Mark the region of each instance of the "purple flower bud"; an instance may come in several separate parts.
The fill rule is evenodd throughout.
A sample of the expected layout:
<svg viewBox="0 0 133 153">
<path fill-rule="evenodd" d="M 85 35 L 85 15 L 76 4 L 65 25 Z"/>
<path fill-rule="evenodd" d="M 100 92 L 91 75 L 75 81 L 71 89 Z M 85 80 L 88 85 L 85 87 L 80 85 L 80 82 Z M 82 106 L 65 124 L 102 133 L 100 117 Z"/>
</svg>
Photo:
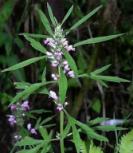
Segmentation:
<svg viewBox="0 0 133 153">
<path fill-rule="evenodd" d="M 71 45 L 67 46 L 64 48 L 68 51 L 75 51 L 75 48 Z"/>
<path fill-rule="evenodd" d="M 55 74 L 51 74 L 51 76 L 53 79 L 54 80 L 58 80 L 57 76 Z"/>
<path fill-rule="evenodd" d="M 29 101 L 27 101 L 29 100 L 25 101 L 21 104 L 21 108 L 25 111 L 28 111 L 30 109 L 29 105 Z"/>
<path fill-rule="evenodd" d="M 74 78 L 75 76 L 74 72 L 73 71 L 69 71 L 68 73 L 69 77 L 70 77 Z"/>
<path fill-rule="evenodd" d="M 46 46 L 49 42 L 49 40 L 47 39 L 43 41 Z"/>
<path fill-rule="evenodd" d="M 52 67 L 57 67 L 58 64 L 60 64 L 56 61 L 52 61 L 51 64 Z"/>
<path fill-rule="evenodd" d="M 65 59 L 65 61 L 63 61 L 63 65 L 68 65 L 68 63 Z"/>
<path fill-rule="evenodd" d="M 9 115 L 8 118 L 9 116 L 8 121 L 11 126 L 14 126 L 16 123 L 16 117 L 13 115 Z"/>
<path fill-rule="evenodd" d="M 56 109 L 59 111 L 62 111 L 63 109 L 63 105 L 62 104 L 58 104 Z"/>
<path fill-rule="evenodd" d="M 30 132 L 31 128 L 31 123 L 28 123 L 27 126 L 27 128 Z"/>
<path fill-rule="evenodd" d="M 64 68 L 65 71 L 69 71 L 70 69 L 68 65 L 65 65 Z"/>
<path fill-rule="evenodd" d="M 27 126 L 28 131 L 32 134 L 35 134 L 36 136 L 37 133 L 35 128 L 32 128 L 32 127 L 31 123 L 28 123 Z"/>
<path fill-rule="evenodd" d="M 55 92 L 51 90 L 49 93 L 49 97 L 53 98 L 55 100 L 59 99 L 58 98 L 58 97 Z"/>
<path fill-rule="evenodd" d="M 56 52 L 54 53 L 56 58 L 56 59 L 60 61 L 62 58 L 62 53 L 60 52 Z"/>
<path fill-rule="evenodd" d="M 32 135 L 33 134 L 37 135 L 36 129 L 34 128 L 33 127 L 30 131 Z"/>
<path fill-rule="evenodd" d="M 53 54 L 52 53 L 47 51 L 46 54 L 49 56 L 53 56 Z"/>
<path fill-rule="evenodd" d="M 11 104 L 10 107 L 11 111 L 16 111 L 17 107 L 15 104 Z"/>
<path fill-rule="evenodd" d="M 63 38 L 61 41 L 61 42 L 64 47 L 67 46 L 68 46 L 68 40 L 67 42 L 66 38 Z"/>
</svg>

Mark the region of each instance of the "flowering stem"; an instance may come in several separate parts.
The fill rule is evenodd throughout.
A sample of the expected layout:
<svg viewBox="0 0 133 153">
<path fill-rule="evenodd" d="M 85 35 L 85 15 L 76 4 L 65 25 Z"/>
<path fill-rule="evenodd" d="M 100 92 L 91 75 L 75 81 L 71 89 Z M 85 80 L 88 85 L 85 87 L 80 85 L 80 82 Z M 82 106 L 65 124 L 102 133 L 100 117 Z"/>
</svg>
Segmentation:
<svg viewBox="0 0 133 153">
<path fill-rule="evenodd" d="M 60 145 L 61 153 L 64 153 L 64 142 L 63 133 L 64 119 L 64 112 L 62 110 L 60 113 Z"/>
</svg>

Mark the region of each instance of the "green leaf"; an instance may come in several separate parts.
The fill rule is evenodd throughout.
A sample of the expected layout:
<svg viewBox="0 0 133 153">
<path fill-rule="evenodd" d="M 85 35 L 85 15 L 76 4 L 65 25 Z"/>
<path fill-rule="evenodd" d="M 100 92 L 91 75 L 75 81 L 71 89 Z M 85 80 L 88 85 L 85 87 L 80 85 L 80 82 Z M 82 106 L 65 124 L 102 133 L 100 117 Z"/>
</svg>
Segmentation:
<svg viewBox="0 0 133 153">
<path fill-rule="evenodd" d="M 63 51 L 65 57 L 70 67 L 74 72 L 77 76 L 78 75 L 78 71 L 77 66 L 73 58 L 72 57 L 67 51 Z"/>
<path fill-rule="evenodd" d="M 63 103 L 65 102 L 66 94 L 68 86 L 67 79 L 62 69 L 60 67 L 59 72 L 59 82 L 58 80 L 59 86 L 59 92 L 60 102 Z"/>
<path fill-rule="evenodd" d="M 40 149 L 42 146 L 40 145 L 37 146 L 31 149 L 26 149 L 16 152 L 17 153 L 37 153 Z"/>
<path fill-rule="evenodd" d="M 63 133 L 62 137 L 65 138 L 66 138 L 69 132 L 71 127 L 69 122 L 68 122 L 64 130 L 63 129 Z"/>
<path fill-rule="evenodd" d="M 99 147 L 94 146 L 93 143 L 91 143 L 89 151 L 89 153 L 103 153 L 102 149 Z"/>
<path fill-rule="evenodd" d="M 79 43 L 74 44 L 74 47 L 78 47 L 79 46 L 93 44 L 103 42 L 108 41 L 112 39 L 114 39 L 123 35 L 124 34 L 118 34 L 114 35 L 106 36 L 95 37 L 97 38 L 92 38 L 78 42 Z"/>
<path fill-rule="evenodd" d="M 95 140 L 103 141 L 107 141 L 109 140 L 105 137 L 96 133 L 93 129 L 86 125 L 87 124 L 82 123 L 79 121 L 75 119 L 68 114 L 65 114 L 69 117 L 68 118 L 71 122 L 71 124 L 74 124 L 78 126 L 87 134 L 88 138 L 97 139 Z"/>
<path fill-rule="evenodd" d="M 81 145 L 80 152 L 83 153 L 89 153 L 88 150 L 88 148 L 90 147 L 86 146 L 86 141 L 81 141 Z"/>
<path fill-rule="evenodd" d="M 72 126 L 73 140 L 74 143 L 77 151 L 77 153 L 80 153 L 81 144 L 82 142 L 80 137 L 79 132 L 74 124 L 70 125 Z"/>
<path fill-rule="evenodd" d="M 46 129 L 42 126 L 40 126 L 39 129 L 39 131 L 44 140 L 50 141 L 50 138 Z"/>
<path fill-rule="evenodd" d="M 33 37 L 31 38 L 47 38 L 51 36 L 39 34 L 27 33 L 22 33 L 18 35 Z"/>
<path fill-rule="evenodd" d="M 95 75 L 103 72 L 108 69 L 111 65 L 109 64 L 110 65 L 103 66 L 103 67 L 96 70 L 90 73 L 96 74 Z"/>
<path fill-rule="evenodd" d="M 16 146 L 27 146 L 30 145 L 28 146 L 33 145 L 37 145 L 42 143 L 43 141 L 44 140 L 40 140 L 34 139 L 33 138 L 26 136 L 28 137 L 26 137 L 18 142 L 17 141 Z"/>
<path fill-rule="evenodd" d="M 13 12 L 14 6 L 15 8 L 16 1 L 9 0 L 7 1 L 3 1 L 2 6 L 1 4 L 0 15 L 0 27 L 1 31 L 2 31 L 6 23 L 12 14 Z"/>
<path fill-rule="evenodd" d="M 101 109 L 101 101 L 98 99 L 94 99 L 92 102 L 91 108 L 97 113 L 100 113 Z"/>
<path fill-rule="evenodd" d="M 50 3 L 47 3 L 48 13 L 50 18 L 53 25 L 56 26 L 55 18 L 53 14 L 52 10 L 49 4 Z"/>
<path fill-rule="evenodd" d="M 47 50 L 45 48 L 41 43 L 30 37 L 26 35 L 24 35 L 25 39 L 29 41 L 31 46 L 38 51 L 39 51 L 44 54 L 44 52 L 45 54 Z"/>
<path fill-rule="evenodd" d="M 27 82 L 15 82 L 14 84 L 16 89 L 24 89 L 30 86 L 31 84 Z"/>
<path fill-rule="evenodd" d="M 43 109 L 39 109 L 35 110 L 36 109 L 32 110 L 31 109 L 30 113 L 40 114 L 43 113 L 47 113 L 51 112 L 51 111 Z"/>
<path fill-rule="evenodd" d="M 75 122 L 72 117 L 69 116 L 68 119 L 69 123 L 72 128 L 73 141 L 75 145 L 77 152 L 78 153 L 80 153 L 81 144 L 82 142 L 80 137 L 79 132 L 76 127 L 75 124 Z"/>
<path fill-rule="evenodd" d="M 13 71 L 24 67 L 36 62 L 45 58 L 45 56 L 41 56 L 39 57 L 35 57 L 24 61 L 10 67 L 3 70 L 2 71 L 2 72 Z"/>
<path fill-rule="evenodd" d="M 99 80 L 106 81 L 119 83 L 122 82 L 131 82 L 129 80 L 123 79 L 119 77 L 115 76 L 109 76 L 95 75 L 91 74 L 90 77 L 92 79 L 99 81 Z"/>
<path fill-rule="evenodd" d="M 98 117 L 94 119 L 89 121 L 88 124 L 91 125 L 95 125 L 108 120 L 108 118 Z"/>
<path fill-rule="evenodd" d="M 71 6 L 71 7 L 68 11 L 64 17 L 62 22 L 61 25 L 63 25 L 68 18 L 72 12 L 73 10 L 73 6 Z"/>
<path fill-rule="evenodd" d="M 103 126 L 96 126 L 95 129 L 98 130 L 106 132 L 114 131 L 121 130 L 125 130 L 125 128 L 114 126 L 116 125 L 105 125 Z"/>
<path fill-rule="evenodd" d="M 97 12 L 99 11 L 99 9 L 103 6 L 100 6 L 96 8 L 88 14 L 75 23 L 69 30 L 68 33 L 73 30 L 77 28 L 91 17 Z"/>
<path fill-rule="evenodd" d="M 50 24 L 47 18 L 43 12 L 39 9 L 37 9 L 39 16 L 43 24 L 43 25 L 49 34 L 52 35 L 53 34 L 52 30 L 50 26 Z"/>
<path fill-rule="evenodd" d="M 52 137 L 52 133 L 51 131 L 49 135 L 47 131 L 46 129 L 47 128 L 45 128 L 41 126 L 39 129 L 39 131 L 44 140 L 45 144 L 44 142 L 43 148 L 46 148 L 41 150 L 43 151 L 40 153 L 45 153 L 50 152 L 49 150 L 53 149 L 52 148 L 52 146 L 50 142 L 51 142 Z M 52 152 L 54 151 L 51 151 L 51 153 Z"/>
<path fill-rule="evenodd" d="M 119 147 L 119 153 L 132 153 L 133 151 L 133 130 L 131 130 L 131 131 L 126 134 L 127 135 L 122 136 L 121 141 Z"/>
<path fill-rule="evenodd" d="M 25 89 L 25 90 L 19 93 L 13 98 L 11 103 L 14 103 L 25 99 L 30 95 L 43 86 L 45 85 L 42 83 L 36 83 L 34 84 L 33 84 Z"/>
<path fill-rule="evenodd" d="M 46 67 L 45 67 L 42 74 L 41 79 L 42 82 L 46 82 Z"/>
<path fill-rule="evenodd" d="M 48 117 L 41 122 L 41 126 L 45 126 L 43 125 L 45 124 L 52 120 L 55 116 L 55 115 Z"/>
<path fill-rule="evenodd" d="M 107 141 L 109 140 L 105 137 L 96 133 L 93 129 L 86 125 L 78 121 L 76 121 L 76 123 L 83 131 L 84 129 L 85 134 L 86 133 L 89 138 L 95 139 L 101 141 Z"/>
</svg>

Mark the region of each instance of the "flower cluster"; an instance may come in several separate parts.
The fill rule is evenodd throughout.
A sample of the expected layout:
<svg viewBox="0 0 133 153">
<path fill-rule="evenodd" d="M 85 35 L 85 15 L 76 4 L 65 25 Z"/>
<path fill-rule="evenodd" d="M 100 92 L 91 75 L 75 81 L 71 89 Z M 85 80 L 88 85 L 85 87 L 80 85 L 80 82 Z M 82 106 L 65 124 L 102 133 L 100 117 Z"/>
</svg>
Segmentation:
<svg viewBox="0 0 133 153">
<path fill-rule="evenodd" d="M 51 90 L 49 93 L 49 97 L 53 99 L 56 105 L 56 109 L 59 111 L 61 111 L 65 108 L 63 107 L 68 105 L 68 102 L 65 102 L 64 105 L 60 103 L 59 102 L 59 98 L 55 92 Z"/>
<path fill-rule="evenodd" d="M 29 106 L 29 101 L 24 101 L 21 105 L 20 103 L 14 104 L 12 104 L 9 106 L 11 110 L 13 115 L 8 115 L 8 121 L 11 126 L 13 126 L 17 123 L 21 123 L 22 125 L 23 121 L 23 117 L 25 116 L 25 112 L 29 111 L 30 107 Z"/>
<path fill-rule="evenodd" d="M 12 104 L 9 106 L 11 111 L 12 111 L 12 115 L 8 115 L 7 118 L 8 116 L 8 121 L 11 126 L 15 126 L 16 125 L 20 127 L 22 127 L 24 125 L 24 121 L 25 113 L 29 111 L 30 110 L 29 101 L 27 100 L 25 101 L 24 102 L 20 104 L 21 103 L 13 104 Z M 29 123 L 27 126 L 28 131 L 32 134 L 37 134 L 36 130 L 34 129 L 36 128 L 31 128 L 31 124 Z M 20 137 L 20 135 L 16 135 L 14 138 L 17 139 L 18 136 Z"/>
<path fill-rule="evenodd" d="M 75 51 L 75 48 L 71 45 L 69 45 L 69 43 L 65 37 L 63 33 L 63 31 L 60 25 L 58 25 L 55 29 L 55 31 L 53 37 L 54 38 L 46 38 L 48 39 L 44 40 L 44 44 L 48 46 L 49 46 L 50 49 L 51 50 L 46 52 L 47 56 L 50 60 L 51 64 L 52 67 L 56 67 L 59 66 L 63 68 L 64 72 L 65 73 L 70 77 L 74 78 L 75 77 L 74 73 L 70 68 L 67 61 L 66 61 L 64 57 L 63 52 L 62 50 L 69 51 L 67 52 L 74 51 Z M 55 75 L 57 74 L 52 74 L 51 77 L 55 80 L 56 80 L 59 78 Z"/>
</svg>

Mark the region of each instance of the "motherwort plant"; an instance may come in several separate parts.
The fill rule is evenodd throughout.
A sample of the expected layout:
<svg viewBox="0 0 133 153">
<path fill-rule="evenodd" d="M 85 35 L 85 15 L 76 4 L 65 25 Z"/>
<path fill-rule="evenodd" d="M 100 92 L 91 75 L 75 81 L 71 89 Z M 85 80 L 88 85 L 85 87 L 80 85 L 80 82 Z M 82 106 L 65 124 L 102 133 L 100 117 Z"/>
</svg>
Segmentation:
<svg viewBox="0 0 133 153">
<path fill-rule="evenodd" d="M 88 73 L 87 72 L 82 74 L 79 71 L 76 62 L 73 58 L 71 54 L 78 54 L 78 47 L 80 46 L 93 44 L 102 42 L 110 40 L 121 36 L 123 34 L 118 34 L 114 35 L 91 38 L 74 43 L 76 44 L 71 44 L 67 38 L 71 31 L 75 30 L 82 24 L 95 14 L 102 7 L 100 6 L 98 7 L 78 21 L 67 30 L 63 30 L 63 25 L 73 11 L 73 6 L 69 9 L 61 23 L 59 23 L 53 14 L 50 6 L 47 4 L 50 22 L 44 13 L 39 9 L 36 10 L 44 27 L 48 34 L 48 35 L 35 34 L 31 34 L 27 33 L 22 34 L 25 38 L 35 50 L 39 51 L 41 55 L 27 60 L 10 67 L 3 70 L 3 72 L 12 71 L 22 68 L 38 61 L 43 60 L 48 61 L 51 66 L 51 70 L 55 69 L 51 74 L 51 80 L 47 81 L 45 77 L 47 70 L 44 64 L 44 69 L 41 82 L 31 84 L 26 82 L 17 82 L 16 87 L 22 90 L 11 100 L 11 108 L 14 112 L 18 107 L 17 102 L 20 101 L 25 100 L 32 94 L 39 93 L 48 95 L 50 99 L 55 105 L 56 109 L 60 116 L 59 123 L 60 127 L 58 133 L 58 137 L 51 133 L 53 132 L 48 132 L 46 127 L 40 125 L 37 130 L 40 136 L 41 134 L 41 139 L 35 139 L 31 137 L 27 136 L 24 137 L 14 145 L 21 148 L 17 153 L 54 153 L 53 145 L 55 141 L 59 142 L 60 146 L 60 152 L 64 153 L 69 150 L 65 147 L 65 142 L 69 140 L 72 143 L 74 143 L 77 153 L 83 152 L 83 146 L 85 149 L 85 142 L 81 139 L 80 134 L 83 133 L 87 135 L 88 141 L 92 141 L 94 139 L 101 141 L 108 141 L 107 137 L 98 134 L 96 130 L 102 130 L 102 127 L 105 126 L 101 124 L 99 127 L 95 128 L 96 124 L 104 121 L 103 119 L 97 120 L 96 122 L 90 121 L 91 124 L 85 124 L 79 121 L 74 118 L 67 112 L 66 107 L 69 103 L 66 98 L 67 97 L 68 81 L 73 78 L 82 88 L 79 78 L 82 79 L 87 78 L 95 80 L 102 85 L 106 87 L 108 81 L 120 83 L 121 82 L 127 82 L 129 81 L 115 76 L 106 76 L 101 74 L 111 66 L 109 65 L 105 66 L 92 72 Z M 10 115 L 8 119 L 9 122 L 12 126 L 16 124 L 16 116 Z M 18 106 L 23 110 L 20 111 L 26 111 L 30 109 L 25 101 L 24 103 Z M 36 129 L 35 130 L 29 122 L 27 128 L 32 134 L 37 134 Z M 110 125 L 109 127 L 105 127 L 107 131 L 111 131 L 116 130 L 121 128 L 114 126 Z M 54 90 L 48 87 L 52 84 L 57 86 L 59 90 L 54 91 Z M 41 38 L 43 43 L 38 42 Z"/>
</svg>

